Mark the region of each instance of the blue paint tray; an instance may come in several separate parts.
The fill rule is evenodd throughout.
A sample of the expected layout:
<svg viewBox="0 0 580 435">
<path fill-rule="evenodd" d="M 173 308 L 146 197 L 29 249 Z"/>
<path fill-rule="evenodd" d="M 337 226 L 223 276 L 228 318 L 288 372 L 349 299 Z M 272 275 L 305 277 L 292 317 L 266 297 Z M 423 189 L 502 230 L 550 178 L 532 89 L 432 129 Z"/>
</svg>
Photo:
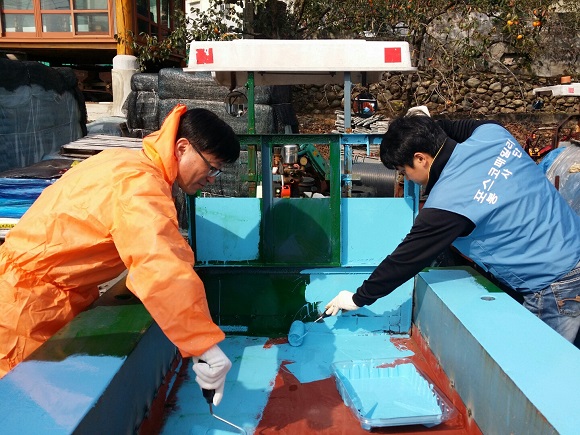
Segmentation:
<svg viewBox="0 0 580 435">
<path fill-rule="evenodd" d="M 429 427 L 439 424 L 451 418 L 456 414 L 456 410 L 451 403 L 426 375 L 419 370 L 410 359 L 403 358 L 395 359 L 377 359 L 337 362 L 332 365 L 332 370 L 336 380 L 338 390 L 346 404 L 358 419 L 363 429 L 368 430 L 378 427 L 413 425 L 419 424 Z"/>
</svg>

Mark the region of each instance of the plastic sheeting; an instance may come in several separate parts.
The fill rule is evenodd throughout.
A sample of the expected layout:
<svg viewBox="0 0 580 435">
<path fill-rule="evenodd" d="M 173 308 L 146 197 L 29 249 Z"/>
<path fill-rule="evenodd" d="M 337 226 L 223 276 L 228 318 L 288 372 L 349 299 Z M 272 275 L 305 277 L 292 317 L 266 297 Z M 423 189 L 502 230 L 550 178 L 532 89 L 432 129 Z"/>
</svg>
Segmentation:
<svg viewBox="0 0 580 435">
<path fill-rule="evenodd" d="M 56 180 L 48 179 L 34 179 L 12 178 L 0 178 L 0 218 L 21 218 L 46 187 L 53 183 Z"/>
<path fill-rule="evenodd" d="M 16 168 L 6 171 L 0 173 L 0 240 L 3 240 L 7 234 L 35 201 L 45 188 L 49 186 L 74 164 L 74 160 L 64 159 L 50 159 L 22 168 Z"/>
<path fill-rule="evenodd" d="M 24 62 L 0 59 L 0 172 L 17 167 L 24 167 L 40 161 L 44 156 L 58 151 L 61 145 L 71 142 L 83 136 L 86 132 L 86 109 L 73 72 L 68 68 L 50 68 L 36 62 Z"/>
<path fill-rule="evenodd" d="M 554 160 L 552 164 L 547 171 L 546 175 L 553 184 L 556 184 L 556 176 L 560 177 L 558 183 L 560 193 L 576 213 L 580 215 L 580 146 L 571 143 L 563 149 Z M 560 151 L 558 149 L 551 152 Z"/>
</svg>

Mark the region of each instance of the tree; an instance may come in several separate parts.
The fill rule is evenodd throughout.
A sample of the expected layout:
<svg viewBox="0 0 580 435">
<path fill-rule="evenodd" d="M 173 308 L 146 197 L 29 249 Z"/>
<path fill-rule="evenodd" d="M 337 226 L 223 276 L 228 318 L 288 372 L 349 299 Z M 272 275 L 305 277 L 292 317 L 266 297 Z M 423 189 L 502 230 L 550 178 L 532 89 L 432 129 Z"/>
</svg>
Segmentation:
<svg viewBox="0 0 580 435">
<path fill-rule="evenodd" d="M 135 46 L 140 60 L 153 61 L 166 58 L 177 49 L 183 51 L 190 40 L 227 40 L 239 38 L 300 39 L 333 38 L 361 38 L 383 40 L 406 40 L 412 48 L 412 62 L 422 70 L 429 70 L 445 74 L 462 69 L 488 70 L 492 68 L 501 68 L 515 72 L 534 72 L 532 66 L 552 64 L 557 61 L 565 72 L 572 74 L 580 64 L 580 2 L 573 0 L 345 0 L 290 0 L 287 4 L 278 0 L 211 0 L 208 10 L 192 8 L 189 19 L 182 15 L 179 24 L 167 38 L 159 40 L 156 36 L 143 35 L 139 45 L 130 38 L 125 38 Z"/>
<path fill-rule="evenodd" d="M 533 60 L 543 56 L 548 61 L 560 60 L 570 70 L 577 68 L 579 57 L 580 2 L 576 0 L 458 0 L 344 0 L 340 2 L 333 0 L 295 0 L 288 3 L 274 0 L 256 0 L 252 2 L 225 0 L 211 0 L 208 11 L 193 10 L 191 26 L 195 39 L 218 39 L 238 37 L 285 39 L 360 38 L 387 40 L 406 40 L 411 44 L 414 63 L 420 67 L 427 67 L 435 60 L 446 70 L 455 70 L 458 65 L 485 68 L 498 60 L 492 58 L 494 51 L 490 49 L 498 45 L 517 59 L 517 68 L 529 67 Z M 250 15 L 242 11 L 251 7 Z"/>
<path fill-rule="evenodd" d="M 292 19 L 296 26 L 296 35 L 306 39 L 333 37 L 371 38 L 383 40 L 406 40 L 411 44 L 414 64 L 424 68 L 436 58 L 447 69 L 454 70 L 457 65 L 486 67 L 485 62 L 495 62 L 490 57 L 490 48 L 496 44 L 503 44 L 521 60 L 519 67 L 526 66 L 541 53 L 548 53 L 565 61 L 570 69 L 578 66 L 580 3 L 576 0 L 471 0 L 348 0 L 341 2 L 326 0 L 311 1 L 295 0 L 291 8 Z M 567 42 L 559 45 L 557 52 L 547 44 L 544 34 L 553 33 L 555 28 Z"/>
<path fill-rule="evenodd" d="M 141 71 L 146 71 L 153 72 L 164 66 L 170 58 L 175 58 L 174 64 L 184 58 L 188 45 L 192 41 L 192 36 L 189 30 L 189 26 L 190 20 L 183 11 L 176 9 L 172 16 L 172 21 L 174 30 L 164 37 L 154 35 L 150 35 L 144 32 L 136 35 L 130 30 L 124 35 L 115 34 L 115 39 L 118 44 L 123 44 L 130 48 L 137 58 Z"/>
</svg>

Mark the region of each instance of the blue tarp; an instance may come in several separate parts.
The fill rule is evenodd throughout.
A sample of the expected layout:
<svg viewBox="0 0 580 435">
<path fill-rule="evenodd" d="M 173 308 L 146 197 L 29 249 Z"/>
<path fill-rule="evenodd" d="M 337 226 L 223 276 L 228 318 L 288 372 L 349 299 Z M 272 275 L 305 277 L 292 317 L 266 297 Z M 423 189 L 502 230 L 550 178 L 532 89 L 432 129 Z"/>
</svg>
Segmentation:
<svg viewBox="0 0 580 435">
<path fill-rule="evenodd" d="M 54 182 L 54 179 L 34 179 L 12 178 L 0 178 L 0 218 L 19 218 L 24 214 L 45 188 Z"/>
</svg>

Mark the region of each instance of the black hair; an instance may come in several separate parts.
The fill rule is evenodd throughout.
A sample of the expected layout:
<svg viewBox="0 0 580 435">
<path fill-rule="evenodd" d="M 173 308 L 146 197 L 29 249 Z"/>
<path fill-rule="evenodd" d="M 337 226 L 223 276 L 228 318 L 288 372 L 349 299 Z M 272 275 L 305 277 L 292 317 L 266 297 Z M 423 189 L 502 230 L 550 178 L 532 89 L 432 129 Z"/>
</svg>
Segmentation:
<svg viewBox="0 0 580 435">
<path fill-rule="evenodd" d="M 240 143 L 232 127 L 214 113 L 206 109 L 200 108 L 194 108 L 185 112 L 181 117 L 177 134 L 177 139 L 184 138 L 196 146 L 200 151 L 204 151 L 211 154 L 217 159 L 225 163 L 233 163 L 239 158 L 240 152 Z"/>
<path fill-rule="evenodd" d="M 380 157 L 383 164 L 388 168 L 393 169 L 407 165 L 413 167 L 414 154 L 421 151 L 434 157 L 446 140 L 447 136 L 440 126 L 431 117 L 424 115 L 418 114 L 396 118 L 389 126 L 387 131 L 384 135 L 380 145 Z"/>
</svg>

